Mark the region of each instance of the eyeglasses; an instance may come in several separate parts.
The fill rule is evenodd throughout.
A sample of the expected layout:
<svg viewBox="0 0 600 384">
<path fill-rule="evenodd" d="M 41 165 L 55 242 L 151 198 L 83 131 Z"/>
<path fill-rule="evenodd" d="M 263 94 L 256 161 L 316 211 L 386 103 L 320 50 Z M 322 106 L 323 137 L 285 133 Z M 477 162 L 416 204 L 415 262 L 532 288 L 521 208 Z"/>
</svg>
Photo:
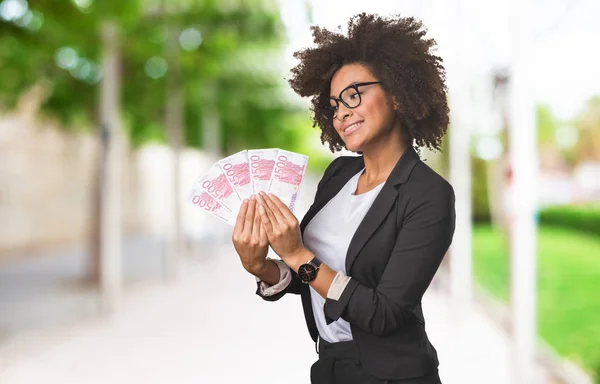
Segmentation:
<svg viewBox="0 0 600 384">
<path fill-rule="evenodd" d="M 347 87 L 341 91 L 338 98 L 333 97 L 329 98 L 331 105 L 323 107 L 324 112 L 331 118 L 336 118 L 338 111 L 340 102 L 349 109 L 352 109 L 357 107 L 361 104 L 362 100 L 361 95 L 358 88 L 364 86 L 383 83 L 380 81 L 375 81 L 373 82 L 362 82 L 353 84 Z M 335 101 L 335 105 L 333 104 Z"/>
</svg>

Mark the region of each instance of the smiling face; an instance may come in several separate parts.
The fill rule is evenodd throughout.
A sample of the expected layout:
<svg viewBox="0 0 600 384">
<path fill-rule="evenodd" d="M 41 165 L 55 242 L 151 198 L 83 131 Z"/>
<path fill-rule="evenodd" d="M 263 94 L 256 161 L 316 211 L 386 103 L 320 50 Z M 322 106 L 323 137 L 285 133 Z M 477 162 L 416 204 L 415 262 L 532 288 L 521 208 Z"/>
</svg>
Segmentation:
<svg viewBox="0 0 600 384">
<path fill-rule="evenodd" d="M 333 120 L 333 126 L 349 151 L 358 152 L 373 149 L 399 134 L 395 127 L 394 110 L 391 98 L 385 93 L 380 84 L 358 86 L 361 102 L 356 108 L 348 108 L 342 103 L 338 101 L 337 115 Z M 380 81 L 362 64 L 347 64 L 338 70 L 334 75 L 330 84 L 330 96 L 337 98 L 344 89 L 343 100 L 349 101 L 358 97 L 354 89 L 344 90 L 349 86 L 356 83 Z M 335 101 L 331 100 L 332 105 L 336 105 Z"/>
</svg>

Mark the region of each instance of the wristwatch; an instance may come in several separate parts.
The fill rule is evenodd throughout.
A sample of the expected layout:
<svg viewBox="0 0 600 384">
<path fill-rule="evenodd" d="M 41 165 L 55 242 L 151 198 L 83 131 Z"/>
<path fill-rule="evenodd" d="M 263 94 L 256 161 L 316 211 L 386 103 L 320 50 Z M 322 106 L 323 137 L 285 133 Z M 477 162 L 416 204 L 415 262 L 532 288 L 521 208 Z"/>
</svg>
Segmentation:
<svg viewBox="0 0 600 384">
<path fill-rule="evenodd" d="M 298 268 L 298 272 L 297 274 L 300 279 L 303 283 L 307 284 L 315 279 L 318 271 L 322 262 L 321 260 L 315 257 L 308 262 L 303 264 Z"/>
</svg>

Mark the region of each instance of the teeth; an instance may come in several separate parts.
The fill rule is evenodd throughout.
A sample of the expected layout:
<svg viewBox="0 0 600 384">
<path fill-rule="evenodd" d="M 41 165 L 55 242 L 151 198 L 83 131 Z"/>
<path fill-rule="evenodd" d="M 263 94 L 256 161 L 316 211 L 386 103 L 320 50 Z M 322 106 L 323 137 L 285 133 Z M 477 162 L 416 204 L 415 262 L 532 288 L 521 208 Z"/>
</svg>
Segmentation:
<svg viewBox="0 0 600 384">
<path fill-rule="evenodd" d="M 362 124 L 362 122 L 357 122 L 359 123 L 355 123 L 345 129 L 344 132 L 346 132 L 348 130 L 358 126 Z"/>
</svg>

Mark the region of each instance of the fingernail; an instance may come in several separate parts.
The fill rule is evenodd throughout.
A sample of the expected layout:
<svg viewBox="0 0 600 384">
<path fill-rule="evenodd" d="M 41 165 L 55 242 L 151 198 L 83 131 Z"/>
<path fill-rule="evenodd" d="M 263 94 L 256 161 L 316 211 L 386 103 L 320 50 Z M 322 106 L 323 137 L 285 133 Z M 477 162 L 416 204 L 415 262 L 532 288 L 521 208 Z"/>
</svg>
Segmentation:
<svg viewBox="0 0 600 384">
<path fill-rule="evenodd" d="M 243 203 L 247 203 L 248 201 L 248 199 L 244 199 L 243 202 Z"/>
</svg>

